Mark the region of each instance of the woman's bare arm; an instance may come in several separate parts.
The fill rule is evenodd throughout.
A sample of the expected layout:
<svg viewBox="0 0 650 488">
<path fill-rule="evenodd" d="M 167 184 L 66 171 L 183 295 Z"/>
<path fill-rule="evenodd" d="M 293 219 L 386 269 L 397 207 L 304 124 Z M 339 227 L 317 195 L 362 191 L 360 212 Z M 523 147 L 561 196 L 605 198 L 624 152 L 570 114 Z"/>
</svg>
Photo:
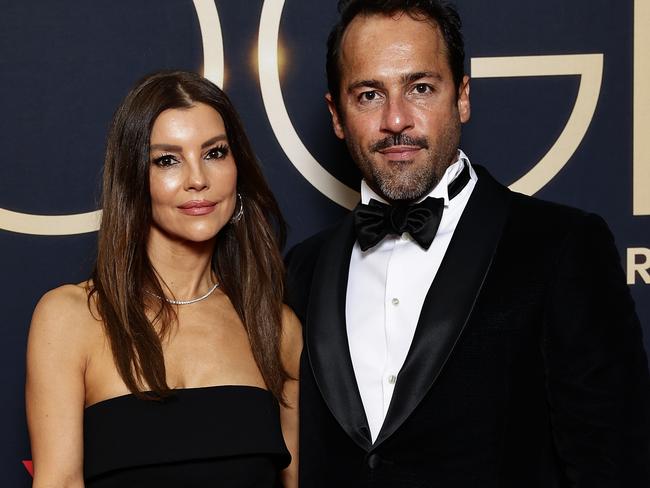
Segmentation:
<svg viewBox="0 0 650 488">
<path fill-rule="evenodd" d="M 299 428 L 298 419 L 299 365 L 303 342 L 301 325 L 295 314 L 286 306 L 283 315 L 283 329 L 281 349 L 283 363 L 286 370 L 291 377 L 285 384 L 284 395 L 287 406 L 281 407 L 281 422 L 284 439 L 292 457 L 291 464 L 282 472 L 282 480 L 285 488 L 298 488 L 298 438 Z"/>
<path fill-rule="evenodd" d="M 33 488 L 79 488 L 84 486 L 83 473 L 83 413 L 85 398 L 84 375 L 86 360 L 83 324 L 87 322 L 86 293 L 80 286 L 66 285 L 48 293 L 40 300 L 34 312 L 30 328 L 27 351 L 26 408 L 34 467 Z"/>
</svg>

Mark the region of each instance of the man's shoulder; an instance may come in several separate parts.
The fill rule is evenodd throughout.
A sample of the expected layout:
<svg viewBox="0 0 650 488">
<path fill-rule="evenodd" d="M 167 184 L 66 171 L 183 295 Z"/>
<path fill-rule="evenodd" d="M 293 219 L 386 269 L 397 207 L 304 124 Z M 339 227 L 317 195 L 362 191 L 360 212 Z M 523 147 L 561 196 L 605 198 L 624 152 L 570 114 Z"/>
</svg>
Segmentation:
<svg viewBox="0 0 650 488">
<path fill-rule="evenodd" d="M 305 315 L 314 272 L 324 246 L 329 241 L 336 238 L 341 229 L 342 221 L 315 234 L 292 247 L 287 254 L 285 260 L 287 273 L 286 282 L 287 302 L 298 316 L 302 323 L 305 324 Z"/>
<path fill-rule="evenodd" d="M 566 222 L 573 222 L 587 217 L 590 213 L 581 209 L 567 205 L 538 198 L 515 192 L 512 192 L 512 209 L 517 215 L 528 218 L 551 219 L 555 221 Z"/>
<path fill-rule="evenodd" d="M 614 238 L 606 222 L 600 215 L 581 209 L 513 192 L 510 210 L 510 215 L 506 229 L 510 236 L 517 235 L 525 242 L 535 241 L 539 246 L 548 246 L 547 252 L 553 250 L 560 251 L 570 245 L 572 241 L 583 246 L 588 244 L 614 247 Z"/>
<path fill-rule="evenodd" d="M 323 246 L 329 239 L 339 226 L 339 224 L 329 227 L 316 233 L 296 244 L 288 251 L 286 259 L 287 263 L 302 261 L 306 259 L 315 259 L 318 255 Z"/>
<path fill-rule="evenodd" d="M 479 183 L 483 177 L 489 186 L 509 193 L 509 206 L 507 226 L 508 231 L 518 231 L 535 234 L 539 233 L 548 235 L 551 231 L 555 237 L 597 221 L 599 226 L 605 225 L 601 217 L 593 213 L 574 207 L 554 202 L 512 191 L 494 179 L 485 168 L 478 166 Z"/>
<path fill-rule="evenodd" d="M 323 247 L 329 240 L 337 238 L 337 234 L 341 232 L 343 226 L 350 217 L 351 214 L 347 214 L 342 219 L 322 230 L 314 234 L 295 245 L 289 250 L 286 256 L 285 261 L 288 267 L 299 265 L 304 265 L 308 263 L 315 265 Z"/>
</svg>

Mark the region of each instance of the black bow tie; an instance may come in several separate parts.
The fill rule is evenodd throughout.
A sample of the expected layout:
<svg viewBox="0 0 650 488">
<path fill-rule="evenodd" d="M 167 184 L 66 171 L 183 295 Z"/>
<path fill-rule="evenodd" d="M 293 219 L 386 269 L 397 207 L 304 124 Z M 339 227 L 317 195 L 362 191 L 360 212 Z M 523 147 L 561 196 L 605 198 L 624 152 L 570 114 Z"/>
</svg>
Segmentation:
<svg viewBox="0 0 650 488">
<path fill-rule="evenodd" d="M 358 242 L 363 252 L 376 245 L 389 234 L 400 235 L 407 231 L 422 248 L 428 249 L 433 241 L 439 226 L 444 207 L 444 199 L 428 197 L 423 201 L 414 205 L 399 204 L 391 206 L 371 199 L 368 205 L 360 204 L 354 209 L 354 223 Z M 470 179 L 469 167 L 466 163 L 464 168 L 455 180 L 448 187 L 448 195 L 450 200 L 456 196 L 465 186 Z"/>
</svg>

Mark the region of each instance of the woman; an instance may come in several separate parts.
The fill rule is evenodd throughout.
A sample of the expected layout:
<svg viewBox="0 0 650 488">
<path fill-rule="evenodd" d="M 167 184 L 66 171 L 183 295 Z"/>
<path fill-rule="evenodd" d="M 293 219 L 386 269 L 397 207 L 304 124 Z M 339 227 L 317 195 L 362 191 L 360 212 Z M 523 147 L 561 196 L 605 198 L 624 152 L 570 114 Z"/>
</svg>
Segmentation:
<svg viewBox="0 0 650 488">
<path fill-rule="evenodd" d="M 26 385 L 27 412 L 34 463 L 34 487 L 277 486 L 279 476 L 285 487 L 297 487 L 297 392 L 298 360 L 302 341 L 299 322 L 283 304 L 283 263 L 276 243 L 284 237 L 284 225 L 277 205 L 261 173 L 233 106 L 219 88 L 193 72 L 162 72 L 146 77 L 130 92 L 114 116 L 107 143 L 103 185 L 103 212 L 96 265 L 90 281 L 76 285 L 65 285 L 46 294 L 35 309 L 29 336 Z"/>
</svg>

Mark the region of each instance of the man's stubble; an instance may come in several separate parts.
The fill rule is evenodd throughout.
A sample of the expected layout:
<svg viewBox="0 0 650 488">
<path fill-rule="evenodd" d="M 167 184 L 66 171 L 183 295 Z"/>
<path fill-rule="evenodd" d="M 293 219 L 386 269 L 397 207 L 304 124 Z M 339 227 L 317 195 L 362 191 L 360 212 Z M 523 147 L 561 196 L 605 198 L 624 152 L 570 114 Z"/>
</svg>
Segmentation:
<svg viewBox="0 0 650 488">
<path fill-rule="evenodd" d="M 388 201 L 417 201 L 432 191 L 439 182 L 446 170 L 456 159 L 460 141 L 461 123 L 457 117 L 452 117 L 445 126 L 438 140 L 432 145 L 430 140 L 426 136 L 414 138 L 404 134 L 399 134 L 382 139 L 371 145 L 368 149 L 362 150 L 361 146 L 347 134 L 346 141 L 350 154 L 362 173 L 363 177 L 373 190 Z M 373 164 L 372 157 L 378 150 L 401 144 L 419 145 L 427 153 L 424 161 L 418 164 L 414 160 L 393 162 L 387 167 L 383 167 Z"/>
</svg>

